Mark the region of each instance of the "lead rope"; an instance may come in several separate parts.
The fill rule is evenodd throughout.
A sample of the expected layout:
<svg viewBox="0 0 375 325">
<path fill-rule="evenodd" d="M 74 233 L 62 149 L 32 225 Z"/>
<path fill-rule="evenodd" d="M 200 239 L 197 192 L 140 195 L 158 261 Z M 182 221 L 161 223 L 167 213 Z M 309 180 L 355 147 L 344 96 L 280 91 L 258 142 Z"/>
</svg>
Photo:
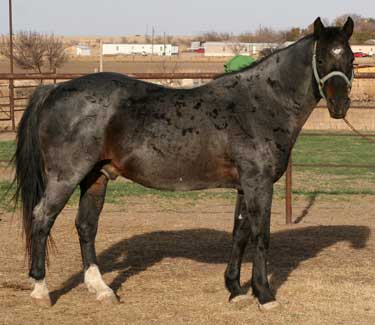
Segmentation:
<svg viewBox="0 0 375 325">
<path fill-rule="evenodd" d="M 363 134 L 356 129 L 346 118 L 343 118 L 344 121 L 353 132 L 359 136 L 365 139 L 369 142 L 375 144 L 375 140 L 371 138 L 367 135 Z"/>
</svg>

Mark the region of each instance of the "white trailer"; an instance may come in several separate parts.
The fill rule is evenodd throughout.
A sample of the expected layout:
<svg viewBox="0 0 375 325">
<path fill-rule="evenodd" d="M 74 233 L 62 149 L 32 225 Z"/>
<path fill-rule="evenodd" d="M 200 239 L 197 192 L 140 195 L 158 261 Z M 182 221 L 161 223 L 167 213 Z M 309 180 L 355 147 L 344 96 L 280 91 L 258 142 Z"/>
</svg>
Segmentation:
<svg viewBox="0 0 375 325">
<path fill-rule="evenodd" d="M 103 55 L 148 55 L 169 56 L 178 54 L 178 47 L 171 44 L 103 44 Z"/>
</svg>

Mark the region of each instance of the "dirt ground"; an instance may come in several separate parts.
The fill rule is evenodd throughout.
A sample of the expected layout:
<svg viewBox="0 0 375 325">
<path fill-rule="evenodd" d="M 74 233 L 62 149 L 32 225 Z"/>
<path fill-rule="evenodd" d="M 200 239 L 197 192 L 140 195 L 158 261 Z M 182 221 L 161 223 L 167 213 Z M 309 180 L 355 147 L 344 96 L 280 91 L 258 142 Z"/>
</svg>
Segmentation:
<svg viewBox="0 0 375 325">
<path fill-rule="evenodd" d="M 29 296 L 31 287 L 27 275 L 19 223 L 16 216 L 6 213 L 0 214 L 0 324 L 178 324 L 182 323 L 201 324 L 330 324 L 375 324 L 375 261 L 374 214 L 375 198 L 354 196 L 343 199 L 299 199 L 294 202 L 294 219 L 298 222 L 291 226 L 284 225 L 284 201 L 275 200 L 272 212 L 272 232 L 269 265 L 270 283 L 282 308 L 266 313 L 259 311 L 255 300 L 251 299 L 239 305 L 228 304 L 228 293 L 224 286 L 223 275 L 230 251 L 233 207 L 233 201 L 214 199 L 196 202 L 184 200 L 168 201 L 151 197 L 124 199 L 123 205 L 106 205 L 101 218 L 97 240 L 97 250 L 105 281 L 116 291 L 121 301 L 118 305 L 100 305 L 84 286 L 78 240 L 74 226 L 75 208 L 67 207 L 59 217 L 54 227 L 53 234 L 58 247 L 58 254 L 51 254 L 48 281 L 54 305 L 50 308 L 43 308 L 33 304 Z M 242 283 L 248 288 L 253 250 L 249 249 L 243 267 Z"/>
</svg>

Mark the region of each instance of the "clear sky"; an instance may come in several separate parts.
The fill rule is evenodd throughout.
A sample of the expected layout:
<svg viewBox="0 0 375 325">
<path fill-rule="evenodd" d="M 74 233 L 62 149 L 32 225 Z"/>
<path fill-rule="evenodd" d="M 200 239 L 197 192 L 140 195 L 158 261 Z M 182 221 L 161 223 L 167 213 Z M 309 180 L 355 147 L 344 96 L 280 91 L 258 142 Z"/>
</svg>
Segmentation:
<svg viewBox="0 0 375 325">
<path fill-rule="evenodd" d="M 171 35 L 193 35 L 207 31 L 229 32 L 237 33 L 257 30 L 260 25 L 267 26 L 277 29 L 285 29 L 291 27 L 305 27 L 314 21 L 317 16 L 331 20 L 342 14 L 349 13 L 355 13 L 368 17 L 375 17 L 375 0 L 314 0 L 310 1 L 296 0 L 260 0 L 256 1 L 246 0 L 118 0 L 13 0 L 13 10 L 14 30 L 30 30 L 61 35 L 118 35 L 145 34 L 147 29 L 150 35 L 152 26 L 155 26 L 156 34 L 160 35 L 164 32 Z M 0 0 L 0 34 L 8 33 L 8 0 Z"/>
</svg>

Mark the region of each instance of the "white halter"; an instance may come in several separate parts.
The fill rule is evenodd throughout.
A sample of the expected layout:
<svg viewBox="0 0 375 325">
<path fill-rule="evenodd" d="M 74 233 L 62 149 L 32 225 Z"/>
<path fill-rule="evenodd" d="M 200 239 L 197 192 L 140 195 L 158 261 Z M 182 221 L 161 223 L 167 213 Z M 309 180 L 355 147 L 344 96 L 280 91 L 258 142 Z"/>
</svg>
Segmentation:
<svg viewBox="0 0 375 325">
<path fill-rule="evenodd" d="M 314 75 L 319 88 L 320 95 L 326 100 L 326 97 L 323 90 L 324 85 L 327 80 L 335 76 L 338 76 L 343 78 L 346 82 L 350 91 L 351 88 L 354 77 L 354 72 L 352 69 L 352 75 L 350 81 L 349 79 L 343 72 L 339 71 L 333 71 L 328 74 L 322 78 L 320 78 L 317 68 L 316 56 L 317 42 L 315 41 L 314 45 L 314 49 L 312 63 Z"/>
</svg>

